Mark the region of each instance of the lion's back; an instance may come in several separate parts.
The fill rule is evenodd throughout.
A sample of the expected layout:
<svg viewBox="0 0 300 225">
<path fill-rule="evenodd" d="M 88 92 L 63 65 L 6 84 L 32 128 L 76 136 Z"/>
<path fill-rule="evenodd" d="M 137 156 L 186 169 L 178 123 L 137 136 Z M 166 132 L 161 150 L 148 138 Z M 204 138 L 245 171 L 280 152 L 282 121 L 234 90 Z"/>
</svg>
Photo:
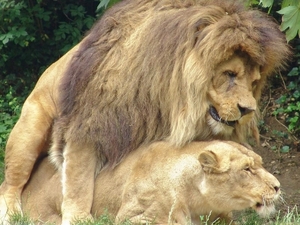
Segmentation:
<svg viewBox="0 0 300 225">
<path fill-rule="evenodd" d="M 57 139 L 67 142 L 87 143 L 95 147 L 100 153 L 103 161 L 107 161 L 112 165 L 118 162 L 127 154 L 141 145 L 154 141 L 167 140 L 178 146 L 182 146 L 193 140 L 207 140 L 213 138 L 214 134 L 208 124 L 206 115 L 210 104 L 207 93 L 213 74 L 212 69 L 231 53 L 233 49 L 224 50 L 224 46 L 231 46 L 231 43 L 223 43 L 224 39 L 218 40 L 221 31 L 211 32 L 214 27 L 230 30 L 234 39 L 233 29 L 224 23 L 229 21 L 237 26 L 236 15 L 245 20 L 243 26 L 252 21 L 260 25 L 259 12 L 252 12 L 246 13 L 246 9 L 242 1 L 214 1 L 210 0 L 188 1 L 149 0 L 145 1 L 126 0 L 113 7 L 97 22 L 92 30 L 80 44 L 80 46 L 64 76 L 60 89 L 60 98 L 59 102 L 60 116 L 57 121 L 58 126 Z M 259 27 L 256 35 L 261 35 L 265 39 L 269 36 L 279 36 L 277 42 L 282 45 L 279 49 L 286 51 L 282 57 L 269 57 L 270 52 L 266 53 L 272 65 L 278 66 L 279 62 L 287 53 L 285 45 L 283 46 L 279 29 L 273 32 Z M 245 44 L 235 43 L 248 51 L 251 47 L 243 45 L 257 45 L 252 48 L 271 50 L 270 43 L 262 39 L 261 44 L 267 46 L 260 46 L 254 38 Z M 253 124 L 248 124 L 238 137 L 225 137 L 229 139 L 238 139 L 242 142 Z M 206 39 L 207 34 L 213 32 L 215 40 Z M 266 24 L 275 25 L 266 20 Z M 272 49 L 272 53 L 279 54 Z"/>
</svg>

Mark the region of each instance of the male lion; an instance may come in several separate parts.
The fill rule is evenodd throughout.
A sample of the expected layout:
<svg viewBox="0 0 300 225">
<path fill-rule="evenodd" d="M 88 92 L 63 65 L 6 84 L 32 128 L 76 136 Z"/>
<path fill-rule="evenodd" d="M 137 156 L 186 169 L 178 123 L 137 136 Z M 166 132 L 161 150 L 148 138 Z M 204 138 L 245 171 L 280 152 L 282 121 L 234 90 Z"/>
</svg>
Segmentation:
<svg viewBox="0 0 300 225">
<path fill-rule="evenodd" d="M 242 1 L 229 0 L 125 0 L 110 9 L 95 25 L 84 39 L 64 56 L 47 69 L 24 104 L 21 116 L 11 133 L 7 143 L 5 161 L 5 179 L 0 190 L 0 208 L 2 217 L 11 211 L 20 210 L 19 200 L 23 187 L 27 183 L 33 167 L 39 156 L 47 153 L 50 137 L 53 132 L 52 158 L 61 169 L 63 200 L 62 204 L 63 224 L 69 224 L 73 217 L 88 217 L 92 206 L 94 178 L 104 165 L 115 166 L 126 154 L 142 145 L 155 141 L 165 140 L 177 147 L 183 146 L 193 140 L 227 139 L 246 144 L 247 135 L 252 134 L 258 139 L 256 124 L 256 116 L 258 112 L 257 102 L 268 75 L 284 65 L 289 53 L 285 38 L 274 21 L 266 15 L 256 10 L 248 10 Z M 83 189 L 81 182 L 85 180 Z"/>
<path fill-rule="evenodd" d="M 131 153 L 118 165 L 114 169 L 104 168 L 97 177 L 95 185 L 95 191 L 92 209 L 92 215 L 99 216 L 104 213 L 108 213 L 120 221 L 127 219 L 134 223 L 148 224 L 152 221 L 156 224 L 183 224 L 200 224 L 200 215 L 208 215 L 211 222 L 218 218 L 230 222 L 231 210 L 240 210 L 250 207 L 254 208 L 260 215 L 266 216 L 274 210 L 274 202 L 280 195 L 279 184 L 278 180 L 263 168 L 261 157 L 252 151 L 234 142 L 211 141 L 213 142 L 193 142 L 182 148 L 175 148 L 167 142 L 157 142 L 146 147 L 142 147 Z M 46 158 L 36 170 L 22 194 L 23 211 L 35 221 L 61 223 L 61 207 L 62 197 L 60 181 L 61 175 Z M 84 178 L 80 183 L 86 183 Z M 78 158 L 77 162 L 81 163 Z"/>
</svg>

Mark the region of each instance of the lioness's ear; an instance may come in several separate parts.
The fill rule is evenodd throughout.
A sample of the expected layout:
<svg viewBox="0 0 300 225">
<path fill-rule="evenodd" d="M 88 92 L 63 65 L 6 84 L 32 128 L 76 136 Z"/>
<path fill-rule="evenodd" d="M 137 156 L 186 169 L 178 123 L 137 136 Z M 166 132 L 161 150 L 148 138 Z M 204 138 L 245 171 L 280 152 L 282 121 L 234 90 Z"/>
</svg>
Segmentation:
<svg viewBox="0 0 300 225">
<path fill-rule="evenodd" d="M 198 158 L 201 165 L 205 173 L 206 172 L 216 172 L 218 170 L 219 164 L 217 155 L 212 151 L 208 150 L 203 151 L 205 152 L 200 153 L 199 158 Z"/>
</svg>

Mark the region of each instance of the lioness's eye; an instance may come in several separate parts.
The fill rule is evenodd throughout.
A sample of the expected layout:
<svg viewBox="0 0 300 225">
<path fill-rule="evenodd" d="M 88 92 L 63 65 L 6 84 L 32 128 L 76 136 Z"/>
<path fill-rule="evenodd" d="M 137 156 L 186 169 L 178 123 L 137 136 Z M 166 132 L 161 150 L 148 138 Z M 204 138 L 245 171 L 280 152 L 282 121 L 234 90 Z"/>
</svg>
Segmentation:
<svg viewBox="0 0 300 225">
<path fill-rule="evenodd" d="M 245 167 L 244 170 L 248 172 L 252 172 L 251 171 L 250 167 Z"/>
<path fill-rule="evenodd" d="M 238 74 L 232 71 L 228 70 L 224 72 L 224 74 L 232 78 L 236 77 L 237 75 Z"/>
</svg>

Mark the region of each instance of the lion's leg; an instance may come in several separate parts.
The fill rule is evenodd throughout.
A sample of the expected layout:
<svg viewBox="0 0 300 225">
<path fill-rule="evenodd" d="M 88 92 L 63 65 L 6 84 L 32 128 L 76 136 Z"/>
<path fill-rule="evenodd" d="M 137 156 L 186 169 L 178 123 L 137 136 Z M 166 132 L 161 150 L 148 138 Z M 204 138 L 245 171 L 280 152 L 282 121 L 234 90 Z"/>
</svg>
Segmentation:
<svg viewBox="0 0 300 225">
<path fill-rule="evenodd" d="M 46 151 L 45 147 L 51 127 L 52 122 L 52 118 L 49 113 L 44 111 L 44 107 L 40 103 L 29 98 L 24 105 L 20 118 L 11 132 L 11 133 L 7 142 L 5 156 L 5 179 L 0 188 L 0 216 L 7 221 L 10 213 L 15 212 L 21 212 L 20 199 L 21 193 L 24 186 L 27 182 L 30 176 L 33 167 L 38 157 L 42 151 Z"/>
<path fill-rule="evenodd" d="M 90 219 L 92 218 L 90 213 L 92 205 L 94 192 L 94 186 L 95 174 L 97 159 L 97 155 L 93 147 L 86 145 L 82 145 L 77 143 L 67 142 L 63 155 L 64 155 L 64 160 L 62 168 L 62 189 L 63 194 L 62 211 L 62 225 L 68 225 L 75 220 L 80 219 Z"/>
</svg>

